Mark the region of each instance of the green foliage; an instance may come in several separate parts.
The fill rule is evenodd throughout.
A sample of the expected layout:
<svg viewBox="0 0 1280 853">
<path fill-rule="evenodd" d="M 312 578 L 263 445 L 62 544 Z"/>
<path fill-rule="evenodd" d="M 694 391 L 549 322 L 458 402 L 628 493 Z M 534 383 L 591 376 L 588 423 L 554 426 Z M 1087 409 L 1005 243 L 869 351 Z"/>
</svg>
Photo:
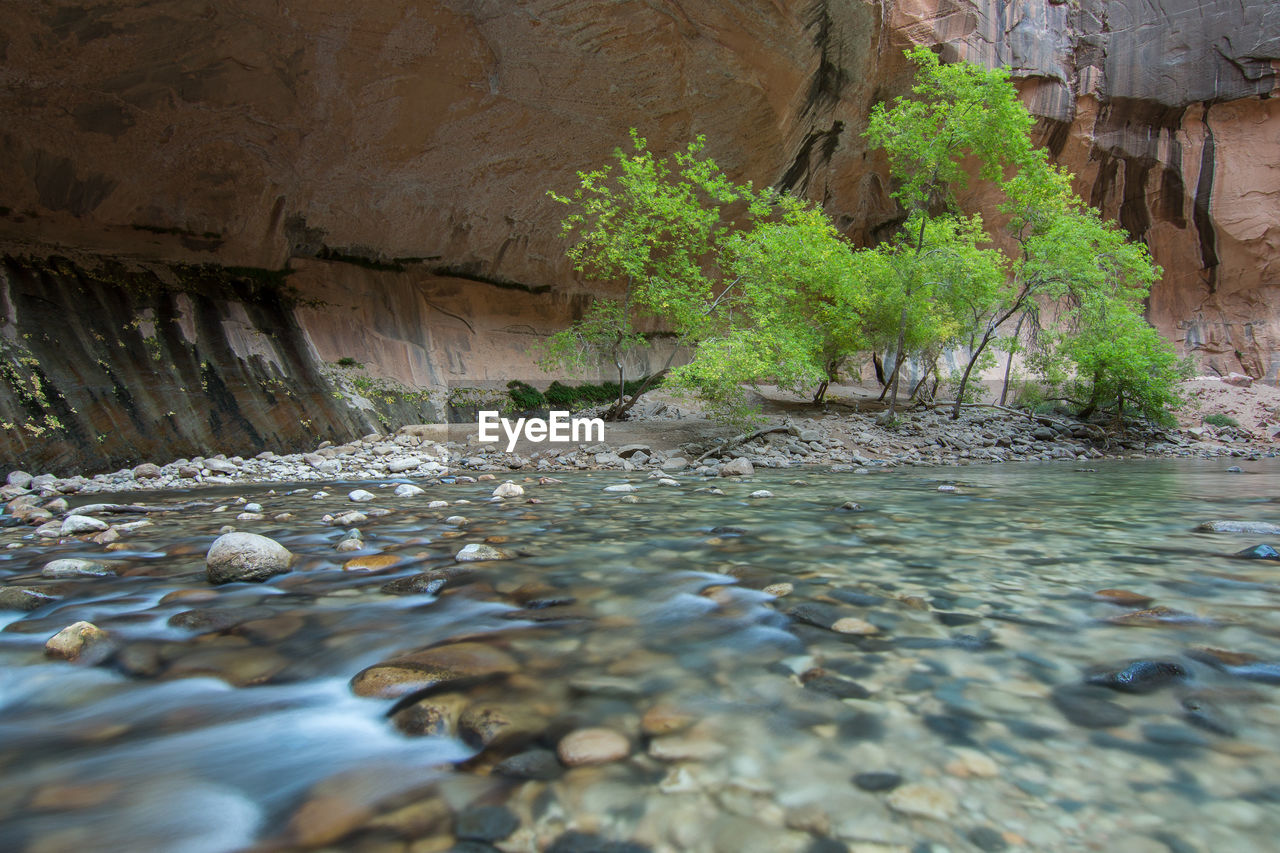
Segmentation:
<svg viewBox="0 0 1280 853">
<path fill-rule="evenodd" d="M 1230 416 L 1222 413 L 1214 413 L 1203 417 L 1203 423 L 1216 427 L 1239 427 L 1239 421 Z"/>
<path fill-rule="evenodd" d="M 604 404 L 617 399 L 619 388 L 616 383 L 610 382 L 595 384 L 587 383 L 569 386 L 554 380 L 543 394 L 547 407 L 573 410 L 589 406 Z M 625 382 L 623 393 L 627 395 L 635 394 L 650 377 Z M 648 388 L 658 387 L 659 382 L 653 381 Z"/>
<path fill-rule="evenodd" d="M 543 394 L 528 384 L 518 380 L 513 380 L 507 383 L 508 394 L 516 411 L 525 411 L 546 408 L 547 400 Z"/>
<path fill-rule="evenodd" d="M 363 367 L 361 363 L 357 361 L 354 357 L 347 356 L 339 358 L 336 362 L 337 366 L 347 368 L 358 368 Z"/>
<path fill-rule="evenodd" d="M 911 96 L 874 108 L 866 137 L 888 153 L 897 198 L 909 215 L 898 241 L 877 249 L 898 275 L 884 278 L 875 338 L 885 346 L 891 312 L 898 311 L 896 353 L 924 352 L 936 342 L 965 346 L 972 355 L 956 384 L 956 417 L 972 371 L 980 368 L 988 346 L 998 340 L 1000 326 L 1018 314 L 1035 311 L 1039 300 L 1054 301 L 1058 307 L 1055 323 L 1028 359 L 1043 382 L 1077 400 L 1083 415 L 1104 408 L 1119 414 L 1128 408 L 1155 419 L 1179 402 L 1175 384 L 1186 374 L 1169 344 L 1141 319 L 1141 303 L 1161 272 L 1142 245 L 1129 242 L 1118 227 L 1104 221 L 1072 192 L 1070 174 L 1048 163 L 1046 153 L 1032 146 L 1029 133 L 1033 123 L 1004 70 L 989 71 L 964 63 L 944 65 L 926 48 L 907 53 L 919 70 Z M 968 163 L 977 163 L 979 175 L 1003 193 L 1000 211 L 1009 217 L 1009 230 L 1022 248 L 1022 256 L 1013 262 L 994 250 L 977 248 L 988 239 L 978 217 L 957 217 L 954 189 L 966 185 Z M 895 373 L 891 411 L 898 392 Z"/>
</svg>

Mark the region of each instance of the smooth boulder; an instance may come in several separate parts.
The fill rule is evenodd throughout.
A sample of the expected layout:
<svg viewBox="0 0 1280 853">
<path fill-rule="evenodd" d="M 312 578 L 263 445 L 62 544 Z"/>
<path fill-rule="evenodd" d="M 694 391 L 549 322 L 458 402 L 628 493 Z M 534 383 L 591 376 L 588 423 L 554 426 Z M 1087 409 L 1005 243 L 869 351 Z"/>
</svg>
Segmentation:
<svg viewBox="0 0 1280 853">
<path fill-rule="evenodd" d="M 206 556 L 207 575 L 210 582 L 216 584 L 235 582 L 262 582 L 275 575 L 288 571 L 294 559 L 294 555 L 279 543 L 267 537 L 252 533 L 232 532 L 220 536 L 211 546 Z"/>
</svg>

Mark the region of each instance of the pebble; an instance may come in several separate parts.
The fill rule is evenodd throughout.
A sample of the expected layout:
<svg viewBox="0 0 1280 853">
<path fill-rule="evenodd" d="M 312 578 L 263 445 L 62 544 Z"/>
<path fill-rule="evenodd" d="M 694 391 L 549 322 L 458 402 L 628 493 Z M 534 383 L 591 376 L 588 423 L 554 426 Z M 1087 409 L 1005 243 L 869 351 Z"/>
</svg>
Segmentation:
<svg viewBox="0 0 1280 853">
<path fill-rule="evenodd" d="M 1280 535 L 1280 525 L 1264 522 L 1228 520 L 1219 520 L 1201 523 L 1197 529 L 1201 531 L 1219 533 L 1233 533 L 1257 535 Z"/>
<path fill-rule="evenodd" d="M 925 818 L 942 821 L 946 821 L 954 815 L 957 809 L 956 798 L 946 790 L 928 785 L 918 783 L 899 787 L 892 791 L 886 799 L 888 806 L 895 811 L 908 816 Z"/>
<path fill-rule="evenodd" d="M 878 772 L 867 772 L 856 774 L 852 779 L 853 784 L 860 789 L 869 792 L 882 792 L 891 791 L 899 787 L 903 781 L 902 777 L 896 773 L 880 771 Z"/>
<path fill-rule="evenodd" d="M 500 498 L 509 498 L 524 496 L 524 491 L 523 487 L 511 481 L 506 481 L 494 489 L 492 496 Z"/>
<path fill-rule="evenodd" d="M 63 536 L 72 536 L 107 531 L 109 524 L 91 516 L 71 515 L 64 519 L 61 525 L 60 531 Z"/>
<path fill-rule="evenodd" d="M 1105 689 L 1094 686 L 1079 686 L 1071 685 L 1055 688 L 1051 695 L 1051 701 L 1063 716 L 1076 725 L 1087 728 L 1108 728 L 1125 725 L 1130 719 L 1130 712 L 1122 706 L 1110 700 Z"/>
<path fill-rule="evenodd" d="M 424 494 L 425 490 L 417 486 L 410 484 L 400 484 L 395 489 L 393 493 L 397 497 L 405 498 L 418 496 Z"/>
<path fill-rule="evenodd" d="M 62 579 L 80 577 L 97 577 L 112 576 L 114 572 L 106 568 L 101 564 L 90 560 L 78 558 L 64 558 L 51 561 L 45 564 L 41 570 L 42 577 L 53 579 Z"/>
<path fill-rule="evenodd" d="M 252 582 L 263 581 L 274 575 L 288 571 L 294 559 L 294 555 L 277 542 L 267 537 L 251 533 L 233 532 L 222 535 L 214 541 L 206 555 L 207 578 L 210 582 L 216 584 L 245 581 Z"/>
<path fill-rule="evenodd" d="M 545 749 L 532 749 L 505 759 L 493 767 L 494 775 L 517 779 L 549 781 L 560 778 L 564 773 L 564 768 L 555 752 Z"/>
<path fill-rule="evenodd" d="M 1120 670 L 1106 670 L 1089 674 L 1085 679 L 1087 684 L 1098 685 L 1122 692 L 1140 694 L 1149 693 L 1187 678 L 1189 674 L 1183 666 L 1175 662 L 1168 661 L 1141 660 L 1132 662 Z"/>
<path fill-rule="evenodd" d="M 765 490 L 757 490 L 750 493 L 749 497 L 756 499 L 771 498 L 775 496 L 771 491 Z"/>
<path fill-rule="evenodd" d="M 485 842 L 495 842 L 508 838 L 519 826 L 519 818 L 509 809 L 503 806 L 481 805 L 464 809 L 454 820 L 454 834 L 458 839 Z"/>
<path fill-rule="evenodd" d="M 607 493 L 629 493 L 637 491 L 637 487 L 631 484 L 619 484 L 617 485 L 611 485 L 603 488 L 603 491 Z"/>
<path fill-rule="evenodd" d="M 852 635 L 861 635 L 865 636 L 875 634 L 880 631 L 876 626 L 865 620 L 857 617 L 842 617 L 834 622 L 831 626 L 831 630 L 837 633 Z"/>
<path fill-rule="evenodd" d="M 87 621 L 78 621 L 62 629 L 45 643 L 45 654 L 50 657 L 71 661 L 77 660 L 94 646 L 105 642 L 108 638 L 108 633 Z"/>
<path fill-rule="evenodd" d="M 630 754 L 630 742 L 625 736 L 614 730 L 606 728 L 584 728 L 572 732 L 561 739 L 557 745 L 557 754 L 563 764 L 570 767 L 605 764 L 621 760 Z"/>
<path fill-rule="evenodd" d="M 1246 559 L 1280 560 L 1280 551 L 1268 544 L 1261 544 L 1245 549 L 1234 554 L 1235 557 Z"/>
<path fill-rule="evenodd" d="M 32 611 L 58 600 L 54 597 L 34 590 L 11 587 L 0 588 L 0 610 Z"/>
<path fill-rule="evenodd" d="M 1152 597 L 1121 589 L 1104 589 L 1093 592 L 1093 597 L 1097 600 L 1122 606 L 1140 608 L 1147 607 L 1154 601 Z"/>
<path fill-rule="evenodd" d="M 454 558 L 458 562 L 473 562 L 507 560 L 512 559 L 512 555 L 501 549 L 485 544 L 468 544 L 458 551 Z"/>
<path fill-rule="evenodd" d="M 348 493 L 348 500 L 355 502 L 367 502 L 375 500 L 375 495 L 366 490 L 361 489 L 357 489 Z"/>
<path fill-rule="evenodd" d="M 357 696 L 387 698 L 397 698 L 421 689 L 470 678 L 508 674 L 516 670 L 517 662 L 506 652 L 484 643 L 466 641 L 436 647 L 420 652 L 395 658 L 362 670 L 351 680 L 351 689 Z"/>
<path fill-rule="evenodd" d="M 769 595 L 776 597 L 784 597 L 791 594 L 794 590 L 793 584 L 786 582 L 779 582 L 764 587 L 761 591 Z"/>
</svg>

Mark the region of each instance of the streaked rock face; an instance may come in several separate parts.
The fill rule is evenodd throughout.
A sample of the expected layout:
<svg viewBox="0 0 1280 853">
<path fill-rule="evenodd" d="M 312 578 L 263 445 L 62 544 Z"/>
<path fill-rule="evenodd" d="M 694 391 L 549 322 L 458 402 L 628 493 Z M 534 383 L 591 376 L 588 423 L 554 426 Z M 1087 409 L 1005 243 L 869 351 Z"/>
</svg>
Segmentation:
<svg viewBox="0 0 1280 853">
<path fill-rule="evenodd" d="M 883 237 L 897 221 L 878 159 L 861 140 L 870 104 L 905 90 L 910 75 L 900 51 L 911 43 L 939 44 L 944 56 L 1012 67 L 1054 153 L 1079 175 L 1081 193 L 1150 244 L 1167 275 L 1150 300 L 1150 319 L 1214 368 L 1280 380 L 1280 321 L 1276 243 L 1280 236 L 1280 120 L 1275 93 L 1280 55 L 1280 8 L 1268 0 L 1014 0 L 704 0 L 598 3 L 581 0 L 460 0 L 263 3 L 109 0 L 93 5 L 3 0 L 0 150 L 11 167 L 0 172 L 0 249 L 41 258 L 70 246 L 89 267 L 102 258 L 298 270 L 289 281 L 303 299 L 294 313 L 308 352 L 322 362 L 353 356 L 374 373 L 423 387 L 501 374 L 536 376 L 525 356 L 529 343 L 581 309 L 585 288 L 564 262 L 551 189 L 568 190 L 577 170 L 597 166 L 636 128 L 658 150 L 671 150 L 704 133 L 711 153 L 733 176 L 794 189 L 824 203 L 842 228 L 859 242 Z"/>
<path fill-rule="evenodd" d="M 1034 113 L 1044 118 L 1045 139 L 1059 159 L 1077 174 L 1080 194 L 1149 245 L 1166 274 L 1150 299 L 1149 318 L 1184 349 L 1224 375 L 1237 369 L 1272 382 L 1280 381 L 1280 313 L 1272 307 L 1280 303 L 1277 257 L 1280 227 L 1280 99 L 1280 7 L 1265 0 L 1161 0 L 1138 2 L 939 2 L 897 3 L 892 27 L 916 43 L 943 44 L 943 55 L 1012 68 Z"/>
</svg>

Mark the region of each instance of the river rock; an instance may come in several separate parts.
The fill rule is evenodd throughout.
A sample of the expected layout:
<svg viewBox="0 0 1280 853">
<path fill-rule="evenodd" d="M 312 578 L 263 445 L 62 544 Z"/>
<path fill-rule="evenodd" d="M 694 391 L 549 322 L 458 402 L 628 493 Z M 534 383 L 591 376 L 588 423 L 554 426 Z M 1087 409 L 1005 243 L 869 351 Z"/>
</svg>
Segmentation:
<svg viewBox="0 0 1280 853">
<path fill-rule="evenodd" d="M 423 463 L 423 459 L 416 457 L 401 457 L 387 462 L 387 470 L 392 474 L 402 473 L 419 468 Z"/>
<path fill-rule="evenodd" d="M 513 559 L 512 555 L 501 549 L 485 544 L 468 544 L 458 551 L 454 558 L 458 562 L 473 562 L 506 560 Z"/>
<path fill-rule="evenodd" d="M 749 477 L 754 475 L 754 467 L 750 461 L 745 456 L 720 464 L 718 472 L 721 477 L 742 476 Z"/>
<path fill-rule="evenodd" d="M 1249 548 L 1245 549 L 1234 554 L 1235 557 L 1245 559 L 1280 560 L 1280 552 L 1273 546 L 1266 544 L 1260 544 Z"/>
<path fill-rule="evenodd" d="M 21 489 L 25 489 L 29 488 L 33 478 L 31 474 L 20 470 L 16 470 L 9 473 L 6 481 L 8 485 Z"/>
<path fill-rule="evenodd" d="M 535 748 L 517 754 L 505 759 L 493 767 L 493 775 L 516 779 L 550 781 L 560 778 L 565 771 L 555 752 L 545 749 Z"/>
<path fill-rule="evenodd" d="M 343 571 L 374 572 L 384 571 L 398 565 L 401 561 L 397 555 L 391 554 L 375 554 L 352 558 L 343 564 Z"/>
<path fill-rule="evenodd" d="M 87 621 L 79 621 L 64 628 L 48 640 L 45 645 L 45 654 L 50 657 L 71 661 L 77 660 L 90 651 L 93 646 L 105 643 L 108 639 L 108 633 Z"/>
<path fill-rule="evenodd" d="M 1125 725 L 1130 720 L 1130 712 L 1122 706 L 1110 700 L 1105 689 L 1095 686 L 1085 686 L 1069 685 L 1055 688 L 1051 695 L 1052 702 L 1062 715 L 1073 724 L 1087 728 L 1107 728 Z"/>
<path fill-rule="evenodd" d="M 957 807 L 956 799 L 949 791 L 936 787 L 918 783 L 900 787 L 892 791 L 885 800 L 888 806 L 895 811 L 908 816 L 926 818 L 945 822 L 955 814 Z"/>
<path fill-rule="evenodd" d="M 1219 533 L 1233 533 L 1257 535 L 1280 535 L 1280 525 L 1265 522 L 1228 520 L 1219 520 L 1201 523 L 1197 529 L 1201 531 Z"/>
<path fill-rule="evenodd" d="M 63 558 L 47 562 L 41 570 L 42 577 L 54 579 L 62 579 L 80 577 L 99 577 L 110 576 L 115 573 L 101 564 L 90 560 L 78 558 Z"/>
<path fill-rule="evenodd" d="M 634 492 L 638 489 L 633 485 L 628 483 L 626 484 L 619 484 L 608 486 L 603 488 L 603 491 L 607 493 L 629 493 Z"/>
<path fill-rule="evenodd" d="M 366 490 L 361 489 L 357 489 L 348 493 L 348 499 L 353 502 L 369 502 L 375 500 L 375 495 Z"/>
<path fill-rule="evenodd" d="M 523 487 L 511 481 L 506 481 L 495 488 L 492 495 L 499 498 L 510 498 L 519 497 L 524 495 L 524 491 Z"/>
<path fill-rule="evenodd" d="M 878 772 L 867 772 L 856 774 L 852 779 L 853 784 L 860 789 L 869 792 L 882 792 L 894 790 L 902 784 L 903 779 L 898 773 L 880 771 Z"/>
<path fill-rule="evenodd" d="M 1152 597 L 1121 589 L 1103 589 L 1095 592 L 1092 597 L 1096 600 L 1121 606 L 1139 608 L 1146 607 L 1154 601 Z"/>
<path fill-rule="evenodd" d="M 841 617 L 830 626 L 832 631 L 843 634 L 867 636 L 878 633 L 879 629 L 874 625 L 867 621 L 857 617 Z"/>
<path fill-rule="evenodd" d="M 630 753 L 630 742 L 624 735 L 611 729 L 603 728 L 586 728 L 574 731 L 562 738 L 557 746 L 557 755 L 565 765 L 571 767 L 606 764 L 623 759 Z"/>
<path fill-rule="evenodd" d="M 1087 684 L 1102 686 L 1121 692 L 1141 694 L 1149 693 L 1187 678 L 1190 673 L 1181 665 L 1173 661 L 1138 660 L 1130 663 L 1123 669 L 1098 671 L 1087 676 L 1085 680 Z"/>
<path fill-rule="evenodd" d="M 424 494 L 425 490 L 417 486 L 410 484 L 400 484 L 395 489 L 393 494 L 397 497 L 414 497 Z"/>
<path fill-rule="evenodd" d="M 238 473 L 239 469 L 235 464 L 227 460 L 214 458 L 204 460 L 204 468 L 207 470 L 216 474 L 231 475 Z"/>
<path fill-rule="evenodd" d="M 460 840 L 490 843 L 506 839 L 519 827 L 519 818 L 509 809 L 503 806 L 489 805 L 481 805 L 467 808 L 456 817 L 454 824 L 454 836 Z"/>
<path fill-rule="evenodd" d="M 160 467 L 152 463 L 143 463 L 134 467 L 131 472 L 134 479 L 143 480 L 158 479 L 164 475 Z"/>
<path fill-rule="evenodd" d="M 14 587 L 0 588 L 0 610 L 32 611 L 58 600 L 54 597 L 34 590 Z"/>
<path fill-rule="evenodd" d="M 1109 618 L 1105 620 L 1111 624 L 1140 627 L 1156 627 L 1168 625 L 1185 625 L 1202 624 L 1206 621 L 1190 613 L 1162 606 L 1134 611 Z"/>
<path fill-rule="evenodd" d="M 775 497 L 771 491 L 765 490 L 757 490 L 750 493 L 749 498 L 759 499 Z"/>
<path fill-rule="evenodd" d="M 61 527 L 61 534 L 65 536 L 71 536 L 101 532 L 106 530 L 109 526 L 107 523 L 90 516 L 78 515 L 70 515 L 63 520 Z"/>
<path fill-rule="evenodd" d="M 267 537 L 252 533 L 234 532 L 225 534 L 214 541 L 206 556 L 207 576 L 211 583 L 218 584 L 241 581 L 254 582 L 263 581 L 274 575 L 287 572 L 295 556 L 279 543 Z"/>
<path fill-rule="evenodd" d="M 356 675 L 351 682 L 351 688 L 356 695 L 368 697 L 397 698 L 421 689 L 446 684 L 466 678 L 507 674 L 516 671 L 517 663 L 509 654 L 487 644 L 475 642 L 461 642 L 432 648 L 418 653 L 402 656 L 367 668 Z"/>
</svg>

